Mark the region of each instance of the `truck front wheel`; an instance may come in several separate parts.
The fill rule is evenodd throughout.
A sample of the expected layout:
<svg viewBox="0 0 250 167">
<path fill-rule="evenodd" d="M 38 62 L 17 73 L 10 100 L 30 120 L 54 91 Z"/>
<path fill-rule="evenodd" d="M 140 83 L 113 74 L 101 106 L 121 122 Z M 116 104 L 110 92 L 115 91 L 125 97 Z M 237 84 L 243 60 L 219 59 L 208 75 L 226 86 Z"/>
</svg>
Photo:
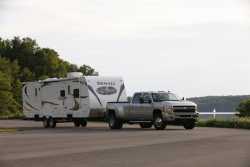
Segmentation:
<svg viewBox="0 0 250 167">
<path fill-rule="evenodd" d="M 108 118 L 109 118 L 108 122 L 109 120 L 109 125 L 110 129 L 121 129 L 123 125 L 123 123 L 120 119 L 116 118 L 115 114 L 114 113 L 110 113 Z"/>
<path fill-rule="evenodd" d="M 193 129 L 194 129 L 195 125 L 195 121 L 193 120 L 189 120 L 191 121 L 186 121 L 183 126 L 184 126 L 184 128 L 188 130 Z"/>
<path fill-rule="evenodd" d="M 153 121 L 155 129 L 158 130 L 164 130 L 166 128 L 166 124 L 163 119 L 161 114 L 160 113 L 156 113 L 158 114 L 155 114 L 154 119 L 154 123 Z"/>
</svg>

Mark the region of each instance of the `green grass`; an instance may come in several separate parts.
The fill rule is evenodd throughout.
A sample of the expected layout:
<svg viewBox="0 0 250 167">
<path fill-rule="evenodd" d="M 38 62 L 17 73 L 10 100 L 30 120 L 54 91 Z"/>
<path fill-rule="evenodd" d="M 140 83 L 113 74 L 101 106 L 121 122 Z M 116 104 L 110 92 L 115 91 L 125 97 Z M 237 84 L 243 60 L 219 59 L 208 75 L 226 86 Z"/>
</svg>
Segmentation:
<svg viewBox="0 0 250 167">
<path fill-rule="evenodd" d="M 23 113 L 19 112 L 14 112 L 16 113 L 0 113 L 0 119 L 19 119 L 24 118 L 24 117 Z"/>
<path fill-rule="evenodd" d="M 16 132 L 18 130 L 14 128 L 0 128 L 0 133 L 7 133 Z"/>
<path fill-rule="evenodd" d="M 250 118 L 248 117 L 244 117 L 246 118 L 235 118 L 231 120 L 221 120 L 217 119 L 203 120 L 199 120 L 197 124 L 197 126 L 202 127 L 212 127 L 229 128 L 233 128 L 246 129 L 250 129 Z"/>
</svg>

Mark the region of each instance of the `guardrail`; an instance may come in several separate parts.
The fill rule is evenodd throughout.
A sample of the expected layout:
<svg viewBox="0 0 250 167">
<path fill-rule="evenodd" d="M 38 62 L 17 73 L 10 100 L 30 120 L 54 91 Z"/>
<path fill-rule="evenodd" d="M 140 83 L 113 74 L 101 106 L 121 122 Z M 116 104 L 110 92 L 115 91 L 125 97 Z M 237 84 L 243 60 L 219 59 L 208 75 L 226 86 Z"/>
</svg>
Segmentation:
<svg viewBox="0 0 250 167">
<path fill-rule="evenodd" d="M 218 112 L 215 111 L 211 112 L 199 112 L 199 115 L 213 115 L 214 120 L 216 117 L 216 115 L 237 115 L 240 113 L 238 112 Z"/>
</svg>

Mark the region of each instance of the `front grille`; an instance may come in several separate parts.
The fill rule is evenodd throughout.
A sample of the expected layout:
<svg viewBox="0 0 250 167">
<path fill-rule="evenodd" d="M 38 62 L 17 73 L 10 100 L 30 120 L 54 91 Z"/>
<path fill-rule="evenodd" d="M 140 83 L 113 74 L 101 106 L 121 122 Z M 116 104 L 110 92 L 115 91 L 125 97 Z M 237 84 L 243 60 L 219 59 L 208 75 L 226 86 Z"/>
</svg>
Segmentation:
<svg viewBox="0 0 250 167">
<path fill-rule="evenodd" d="M 174 112 L 195 112 L 195 106 L 173 106 Z"/>
</svg>

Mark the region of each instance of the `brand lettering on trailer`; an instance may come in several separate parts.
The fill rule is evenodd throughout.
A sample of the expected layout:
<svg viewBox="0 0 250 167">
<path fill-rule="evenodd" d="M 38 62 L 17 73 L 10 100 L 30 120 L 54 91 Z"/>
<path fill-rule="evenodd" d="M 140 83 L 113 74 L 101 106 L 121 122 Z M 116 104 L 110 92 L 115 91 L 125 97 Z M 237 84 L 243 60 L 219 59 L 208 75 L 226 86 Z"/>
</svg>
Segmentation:
<svg viewBox="0 0 250 167">
<path fill-rule="evenodd" d="M 97 85 L 99 85 L 102 86 L 100 85 L 105 86 L 114 86 L 115 84 L 115 82 L 107 82 L 99 81 L 98 80 Z"/>
</svg>

